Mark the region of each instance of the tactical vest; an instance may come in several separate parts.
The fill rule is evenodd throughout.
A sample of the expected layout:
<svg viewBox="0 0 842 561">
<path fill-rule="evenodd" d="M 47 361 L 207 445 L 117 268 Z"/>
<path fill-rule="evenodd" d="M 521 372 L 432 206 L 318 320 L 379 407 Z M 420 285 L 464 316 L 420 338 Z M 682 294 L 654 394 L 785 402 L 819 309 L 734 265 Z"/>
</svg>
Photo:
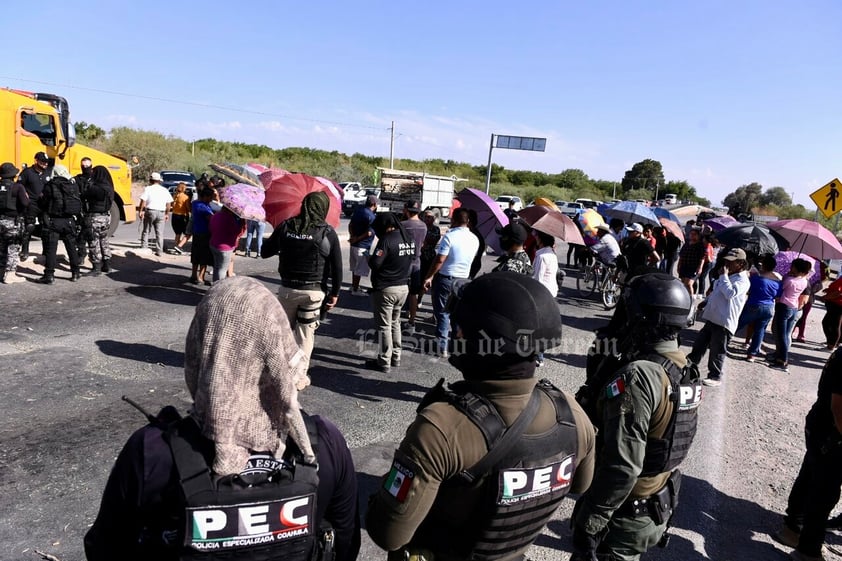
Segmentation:
<svg viewBox="0 0 842 561">
<path fill-rule="evenodd" d="M 74 181 L 58 176 L 51 178 L 45 187 L 49 192 L 49 196 L 47 212 L 51 217 L 66 217 L 77 216 L 82 213 L 82 208 L 81 195 L 78 187 Z"/>
<path fill-rule="evenodd" d="M 12 189 L 14 182 L 8 179 L 2 179 L 0 182 L 0 216 L 17 217 L 18 212 L 17 205 L 17 197 Z"/>
<path fill-rule="evenodd" d="M 85 198 L 87 202 L 87 212 L 94 213 L 106 213 L 110 211 L 113 195 L 113 191 L 102 185 L 94 185 L 89 179 L 85 193 Z"/>
<path fill-rule="evenodd" d="M 305 463 L 300 453 L 294 455 L 294 459 L 281 462 L 267 456 L 265 462 L 272 462 L 272 471 L 246 469 L 243 473 L 219 477 L 212 474 L 203 455 L 199 452 L 203 438 L 194 420 L 188 417 L 170 425 L 164 436 L 172 451 L 182 494 L 183 516 L 178 559 L 182 561 L 204 561 L 231 560 L 266 561 L 281 559 L 293 561 L 312 561 L 320 558 L 320 530 L 317 518 L 318 466 Z M 315 425 L 310 419 L 304 418 L 313 447 L 317 449 L 318 437 Z"/>
<path fill-rule="evenodd" d="M 322 282 L 325 265 L 325 259 L 330 253 L 331 248 L 328 233 L 329 225 L 324 224 L 315 228 L 311 228 L 309 232 L 302 234 L 297 234 L 289 230 L 285 222 L 280 241 L 280 251 L 281 255 L 278 270 L 283 281 L 297 285 L 317 285 Z"/>
<path fill-rule="evenodd" d="M 651 354 L 635 359 L 653 362 L 663 367 L 667 373 L 670 383 L 669 399 L 672 405 L 672 412 L 666 428 L 661 438 L 648 438 L 641 477 L 652 476 L 674 470 L 688 454 L 696 432 L 698 407 L 700 403 L 702 388 L 698 367 L 690 362 L 683 370 L 666 357 L 658 354 Z"/>
<path fill-rule="evenodd" d="M 438 496 L 454 496 L 466 490 L 481 490 L 480 504 L 473 510 L 466 526 L 455 527 L 444 520 L 428 515 L 417 531 L 412 543 L 435 551 L 448 552 L 463 559 L 482 561 L 499 559 L 526 548 L 534 541 L 554 514 L 563 497 L 568 494 L 577 463 L 578 439 L 572 412 L 562 393 L 547 380 L 541 380 L 533 392 L 547 395 L 554 404 L 557 422 L 553 429 L 541 434 L 523 434 L 500 458 L 481 473 L 474 474 L 471 467 L 457 477 L 442 483 Z M 483 432 L 490 454 L 506 428 L 506 424 L 492 403 L 483 397 L 463 390 L 462 383 L 455 383 L 449 391 L 440 386 L 422 402 L 422 408 L 432 401 L 447 401 L 468 417 Z"/>
</svg>

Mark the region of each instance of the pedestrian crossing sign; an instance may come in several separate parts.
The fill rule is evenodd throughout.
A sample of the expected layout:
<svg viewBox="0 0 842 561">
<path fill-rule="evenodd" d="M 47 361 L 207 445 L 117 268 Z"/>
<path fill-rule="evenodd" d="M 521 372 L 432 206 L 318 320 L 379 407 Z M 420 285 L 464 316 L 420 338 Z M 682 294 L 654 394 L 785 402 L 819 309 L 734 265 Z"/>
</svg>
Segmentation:
<svg viewBox="0 0 842 561">
<path fill-rule="evenodd" d="M 830 218 L 842 210 L 842 183 L 837 177 L 810 195 L 811 199 L 817 204 L 819 210 L 826 218 Z"/>
</svg>

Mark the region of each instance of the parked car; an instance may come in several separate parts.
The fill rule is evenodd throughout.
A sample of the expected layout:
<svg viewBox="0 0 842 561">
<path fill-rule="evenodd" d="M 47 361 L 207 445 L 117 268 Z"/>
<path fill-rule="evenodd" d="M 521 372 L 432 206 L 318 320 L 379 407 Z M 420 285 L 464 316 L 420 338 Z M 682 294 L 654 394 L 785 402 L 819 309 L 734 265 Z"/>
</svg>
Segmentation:
<svg viewBox="0 0 842 561">
<path fill-rule="evenodd" d="M 508 209 L 510 201 L 513 201 L 514 203 L 513 209 L 517 212 L 522 210 L 523 206 L 522 201 L 520 197 L 508 195 L 499 195 L 495 200 L 502 210 Z"/>
<path fill-rule="evenodd" d="M 347 217 L 351 217 L 358 206 L 364 202 L 367 196 L 372 195 L 376 196 L 379 200 L 382 189 L 375 187 L 366 187 L 356 191 L 347 192 L 342 205 L 343 214 Z"/>
<path fill-rule="evenodd" d="M 186 186 L 186 194 L 192 198 L 195 188 L 196 177 L 193 173 L 186 171 L 166 170 L 160 172 L 162 179 L 162 185 L 169 190 L 169 192 L 173 195 L 178 184 L 183 182 Z"/>
<path fill-rule="evenodd" d="M 557 205 L 562 213 L 566 215 L 571 218 L 574 218 L 585 209 L 584 204 L 577 202 L 570 202 L 562 205 Z"/>
</svg>

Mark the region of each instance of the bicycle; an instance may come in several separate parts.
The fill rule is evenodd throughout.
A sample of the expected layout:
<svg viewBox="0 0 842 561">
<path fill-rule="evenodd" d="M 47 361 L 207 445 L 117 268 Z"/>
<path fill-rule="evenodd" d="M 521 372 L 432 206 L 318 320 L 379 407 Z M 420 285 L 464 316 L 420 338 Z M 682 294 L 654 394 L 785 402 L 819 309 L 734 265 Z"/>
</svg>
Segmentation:
<svg viewBox="0 0 842 561">
<path fill-rule="evenodd" d="M 598 289 L 604 306 L 607 311 L 616 307 L 622 290 L 623 282 L 625 275 L 623 271 L 619 271 L 614 265 L 607 265 L 596 259 L 591 266 L 586 263 L 581 264 L 577 280 L 577 289 L 581 297 L 588 297 Z"/>
</svg>

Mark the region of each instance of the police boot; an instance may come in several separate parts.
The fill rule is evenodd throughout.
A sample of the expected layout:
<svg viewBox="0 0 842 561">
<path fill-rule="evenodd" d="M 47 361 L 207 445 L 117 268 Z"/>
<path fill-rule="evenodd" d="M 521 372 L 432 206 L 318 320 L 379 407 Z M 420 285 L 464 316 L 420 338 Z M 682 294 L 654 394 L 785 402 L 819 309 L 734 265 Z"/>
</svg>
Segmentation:
<svg viewBox="0 0 842 561">
<path fill-rule="evenodd" d="M 26 261 L 29 256 L 29 249 L 30 239 L 28 235 L 22 239 L 21 248 L 19 252 L 19 257 L 20 261 Z"/>
<path fill-rule="evenodd" d="M 52 273 L 45 273 L 41 278 L 37 279 L 36 280 L 35 282 L 43 284 L 53 284 L 54 282 L 54 274 Z"/>
<path fill-rule="evenodd" d="M 79 269 L 76 269 L 72 271 L 71 281 L 74 282 L 78 281 L 81 277 L 81 273 L 80 273 Z"/>
<path fill-rule="evenodd" d="M 108 259 L 103 259 L 101 266 L 101 271 L 104 273 L 109 273 L 111 270 Z"/>
<path fill-rule="evenodd" d="M 91 276 L 100 276 L 101 274 L 101 270 L 102 268 L 100 263 L 94 263 L 93 262 L 91 271 L 86 275 Z"/>
<path fill-rule="evenodd" d="M 3 279 L 3 284 L 11 284 L 21 282 L 25 282 L 26 279 L 24 277 L 17 275 L 16 270 L 14 269 L 10 271 L 5 271 Z"/>
</svg>

